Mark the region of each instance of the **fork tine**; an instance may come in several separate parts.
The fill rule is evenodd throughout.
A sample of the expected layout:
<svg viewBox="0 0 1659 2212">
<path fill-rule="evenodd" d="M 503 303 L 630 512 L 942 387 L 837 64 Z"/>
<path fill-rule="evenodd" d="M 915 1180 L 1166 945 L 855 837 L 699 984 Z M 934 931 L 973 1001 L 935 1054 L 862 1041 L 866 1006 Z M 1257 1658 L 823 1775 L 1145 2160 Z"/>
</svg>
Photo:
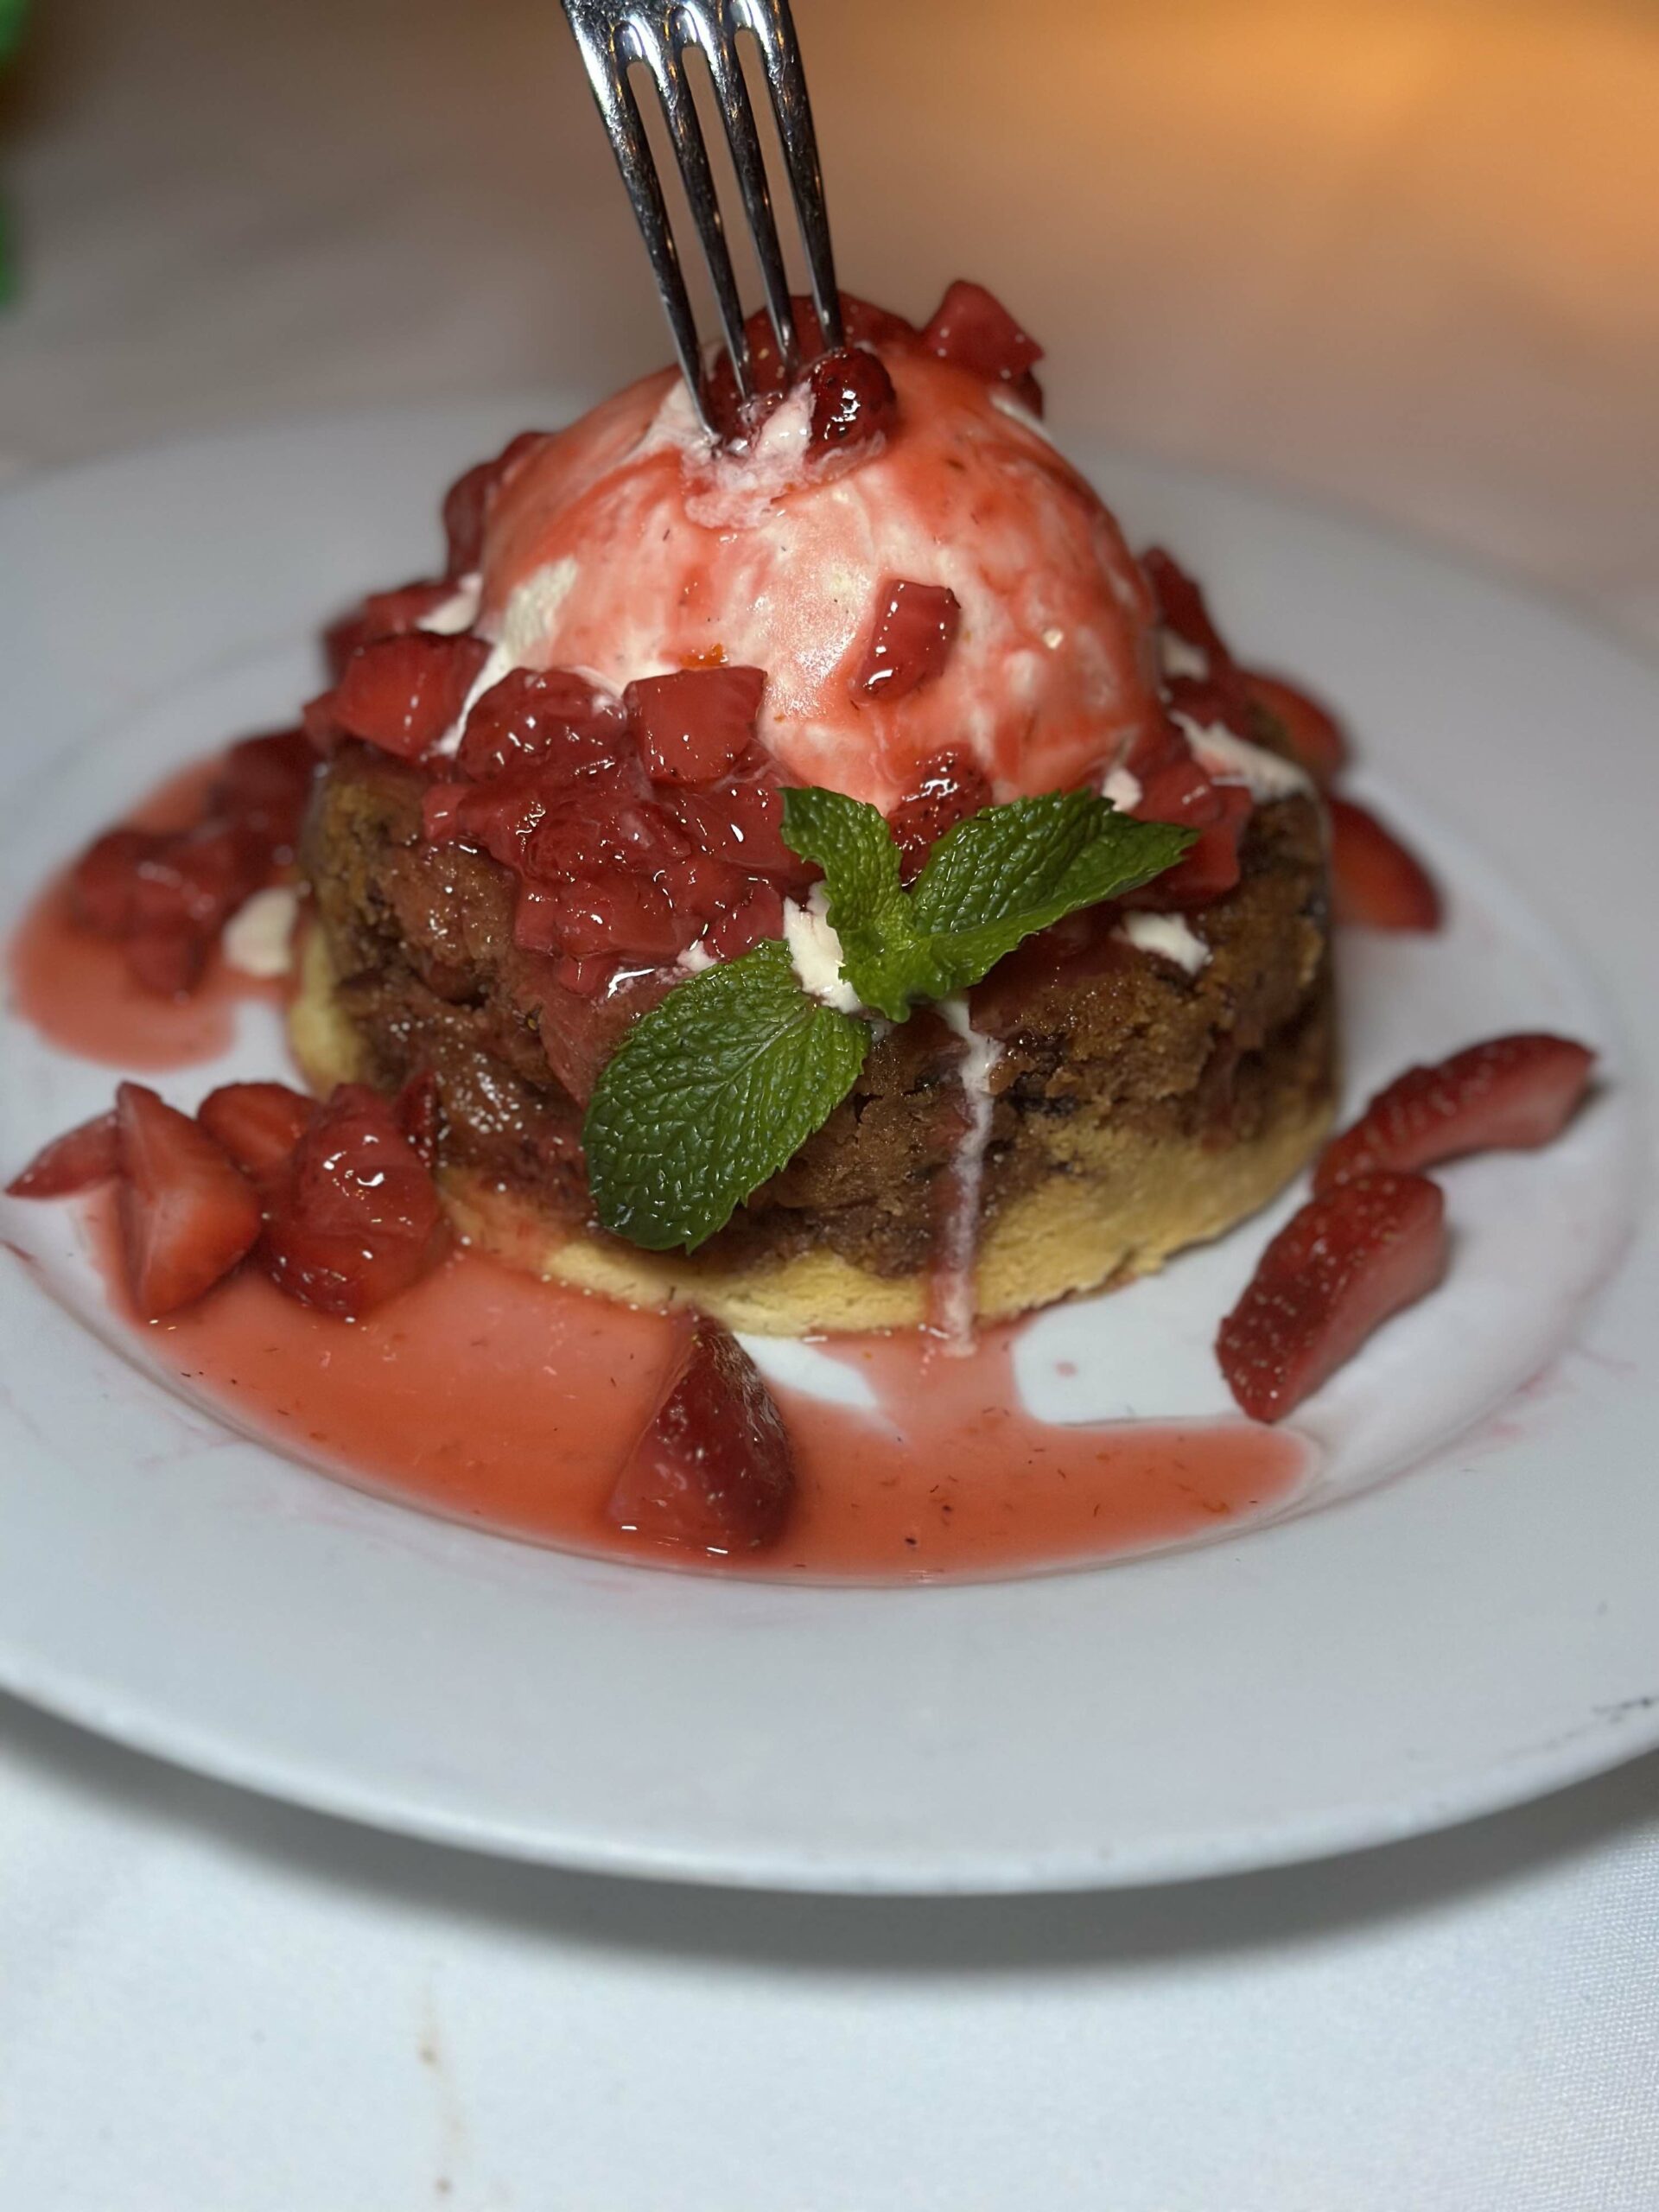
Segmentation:
<svg viewBox="0 0 1659 2212">
<path fill-rule="evenodd" d="M 825 348 L 840 347 L 844 335 L 815 130 L 788 0 L 727 0 L 731 19 L 748 28 L 760 47 L 806 256 L 810 283 Z"/>
<path fill-rule="evenodd" d="M 731 40 L 717 18 L 718 0 L 683 0 L 681 16 L 695 27 L 711 74 L 758 261 L 768 315 L 777 342 L 786 382 L 792 380 L 798 364 L 798 348 L 788 283 L 765 162 L 746 81 Z"/>
<path fill-rule="evenodd" d="M 707 428 L 712 429 L 704 412 L 701 346 L 695 319 L 643 122 L 626 73 L 628 60 L 646 58 L 641 54 L 620 54 L 609 28 L 591 19 L 588 11 L 571 8 L 567 12 L 645 246 L 668 319 L 680 368 Z"/>
<path fill-rule="evenodd" d="M 741 304 L 702 131 L 683 66 L 684 20 L 690 10 L 674 8 L 663 34 L 636 17 L 633 27 L 644 61 L 650 70 L 662 103 L 691 217 L 713 285 L 717 315 L 741 397 L 752 397 L 754 385 Z"/>
</svg>

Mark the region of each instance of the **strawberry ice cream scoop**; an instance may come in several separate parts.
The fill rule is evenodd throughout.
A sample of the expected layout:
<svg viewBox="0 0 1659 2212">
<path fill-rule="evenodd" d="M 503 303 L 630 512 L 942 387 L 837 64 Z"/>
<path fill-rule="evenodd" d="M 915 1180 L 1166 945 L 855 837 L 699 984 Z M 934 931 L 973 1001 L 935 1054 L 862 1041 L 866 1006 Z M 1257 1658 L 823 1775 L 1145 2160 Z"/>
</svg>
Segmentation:
<svg viewBox="0 0 1659 2212">
<path fill-rule="evenodd" d="M 1006 388 L 900 338 L 833 358 L 850 368 L 801 384 L 737 448 L 715 447 L 701 431 L 683 385 L 671 372 L 643 379 L 529 452 L 500 486 L 485 538 L 480 632 L 497 642 L 498 663 L 576 670 L 615 693 L 640 678 L 725 663 L 766 672 L 758 732 L 789 780 L 827 786 L 892 810 L 944 752 L 970 760 L 999 801 L 1096 780 L 1158 721 L 1153 600 L 1112 517 Z"/>
</svg>

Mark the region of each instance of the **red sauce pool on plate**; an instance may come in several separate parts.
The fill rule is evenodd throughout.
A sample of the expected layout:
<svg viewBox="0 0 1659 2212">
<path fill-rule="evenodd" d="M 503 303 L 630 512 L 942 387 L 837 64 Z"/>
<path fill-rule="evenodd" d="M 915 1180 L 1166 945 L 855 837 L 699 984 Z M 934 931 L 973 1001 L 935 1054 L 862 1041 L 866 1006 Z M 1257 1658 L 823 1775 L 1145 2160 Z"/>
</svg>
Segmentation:
<svg viewBox="0 0 1659 2212">
<path fill-rule="evenodd" d="M 148 1074 L 208 1062 L 226 1052 L 233 1041 L 238 1006 L 252 998 L 280 1005 L 289 995 L 286 983 L 257 981 L 230 968 L 215 950 L 200 988 L 187 999 L 171 1001 L 146 990 L 131 980 L 120 944 L 79 928 L 71 918 L 66 879 L 59 879 L 33 902 L 13 935 L 8 959 L 11 1007 L 60 1052 L 130 1072 Z"/>
<path fill-rule="evenodd" d="M 143 1331 L 147 1351 L 193 1395 L 292 1457 L 401 1502 L 533 1542 L 652 1564 L 823 1580 L 887 1581 L 982 1577 L 1076 1565 L 1185 1541 L 1267 1512 L 1301 1484 L 1308 1450 L 1294 1435 L 1235 1421 L 1058 1426 L 1035 1420 L 1021 1406 L 1012 1364 L 1018 1325 L 986 1332 L 969 1357 L 953 1357 L 921 1332 L 825 1340 L 821 1349 L 868 1378 L 876 1408 L 848 1408 L 773 1385 L 794 1444 L 798 1495 L 782 1539 L 768 1553 L 728 1560 L 651 1546 L 612 1527 L 604 1511 L 619 1470 L 652 1410 L 680 1339 L 680 1323 L 542 1281 L 478 1252 L 458 1249 L 435 1274 L 361 1323 L 349 1325 L 298 1306 L 250 1267 L 194 1308 Z M 35 900 L 9 948 L 13 1005 L 60 1051 L 147 1073 L 213 1059 L 230 1043 L 238 1001 L 286 996 L 285 984 L 253 982 L 215 959 L 199 993 L 180 1004 L 157 1000 L 130 982 L 119 947 L 73 926 L 62 878 Z M 131 818 L 162 829 L 192 817 L 211 763 L 172 779 Z M 125 1305 L 108 1199 L 86 1209 L 114 1305 Z"/>
<path fill-rule="evenodd" d="M 1053 1427 L 1021 1409 L 1012 1371 L 1013 1331 L 990 1332 L 969 1360 L 943 1355 L 918 1334 L 842 1339 L 824 1348 L 863 1370 L 874 1383 L 880 1412 L 831 1405 L 793 1389 L 775 1390 L 797 1452 L 798 1497 L 782 1541 L 769 1553 L 727 1562 L 650 1547 L 611 1528 L 603 1511 L 618 1470 L 652 1410 L 677 1341 L 677 1324 L 522 1274 L 478 1252 L 459 1251 L 426 1281 L 360 1324 L 346 1325 L 302 1308 L 251 1272 L 146 1336 L 148 1349 L 192 1391 L 293 1456 L 406 1503 L 538 1543 L 656 1563 L 815 1579 L 879 1580 L 989 1575 L 1085 1562 L 1179 1541 L 1248 1519 L 1286 1497 L 1306 1472 L 1306 1449 L 1294 1436 L 1234 1421 Z"/>
<path fill-rule="evenodd" d="M 45 887 L 28 907 L 8 946 L 9 995 L 12 1008 L 56 1048 L 79 1058 L 133 1072 L 150 1073 L 207 1062 L 224 1052 L 233 1041 L 238 1004 L 253 997 L 279 1004 L 287 995 L 287 985 L 254 980 L 231 969 L 215 950 L 199 988 L 186 1000 L 172 1001 L 145 990 L 131 979 L 119 944 L 79 928 L 71 917 L 67 868 Z M 223 764 L 216 758 L 191 765 L 162 783 L 122 818 L 135 827 L 160 830 L 185 827 L 199 816 L 205 791 Z"/>
</svg>

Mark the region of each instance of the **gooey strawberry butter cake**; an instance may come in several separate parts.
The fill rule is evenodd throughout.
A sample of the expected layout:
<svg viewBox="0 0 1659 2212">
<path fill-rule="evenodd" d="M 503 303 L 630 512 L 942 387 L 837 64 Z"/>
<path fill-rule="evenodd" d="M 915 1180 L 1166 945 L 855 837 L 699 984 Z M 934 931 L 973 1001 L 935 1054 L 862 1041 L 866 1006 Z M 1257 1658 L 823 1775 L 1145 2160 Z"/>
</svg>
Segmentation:
<svg viewBox="0 0 1659 2212">
<path fill-rule="evenodd" d="M 957 283 L 925 327 L 845 298 L 845 345 L 825 353 L 803 302 L 793 376 L 762 317 L 750 329 L 760 396 L 742 403 L 723 356 L 710 369 L 704 420 L 675 372 L 645 378 L 559 432 L 525 432 L 450 489 L 444 575 L 374 594 L 327 633 L 331 683 L 294 730 L 246 741 L 93 844 L 27 921 L 13 954 L 18 1001 L 66 1041 L 142 1068 L 200 1055 L 214 1006 L 239 988 L 283 991 L 304 1092 L 278 1080 L 219 1087 L 191 1116 L 130 1080 L 110 1115 L 52 1144 L 10 1186 L 22 1198 L 110 1188 L 93 1219 L 118 1290 L 181 1375 L 321 1463 L 518 1534 L 646 1555 L 867 1574 L 992 1571 L 1174 1541 L 1286 1496 L 1300 1465 L 1280 1420 L 1445 1268 L 1443 1201 L 1424 1169 L 1477 1147 L 1543 1143 L 1578 1105 L 1592 1057 L 1569 1039 L 1509 1035 L 1403 1076 L 1336 1142 L 1332 923 L 1427 931 L 1440 921 L 1436 886 L 1381 822 L 1332 790 L 1345 750 L 1336 722 L 1299 689 L 1236 662 L 1173 558 L 1131 551 L 1110 512 L 1044 434 L 1034 343 L 982 287 Z M 1217 1349 L 1245 1421 L 1048 1428 L 1022 1411 L 1009 1363 L 1014 1318 L 1065 1297 L 1121 1286 L 1252 1214 L 1317 1159 L 1315 1194 L 1268 1246 Z M 732 1332 L 814 1338 L 874 1380 L 880 1415 L 770 1389 Z"/>
</svg>

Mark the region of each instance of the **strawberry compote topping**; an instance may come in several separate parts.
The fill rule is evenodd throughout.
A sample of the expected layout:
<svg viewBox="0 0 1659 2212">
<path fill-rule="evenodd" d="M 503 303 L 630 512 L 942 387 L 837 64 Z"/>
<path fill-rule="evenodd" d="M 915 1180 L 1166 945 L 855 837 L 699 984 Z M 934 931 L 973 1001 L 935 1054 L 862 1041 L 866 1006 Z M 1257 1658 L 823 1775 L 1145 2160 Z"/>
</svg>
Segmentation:
<svg viewBox="0 0 1659 2212">
<path fill-rule="evenodd" d="M 1016 395 L 1035 348 L 944 310 L 925 335 L 890 317 L 852 324 L 855 343 L 811 365 L 799 385 L 722 447 L 702 436 L 686 391 L 671 372 L 647 378 L 524 455 L 497 493 L 483 540 L 481 631 L 530 665 L 577 670 L 616 696 L 638 680 L 719 662 L 766 671 L 756 734 L 786 781 L 831 786 L 892 810 L 940 751 L 966 749 L 1001 800 L 1096 779 L 1159 721 L 1149 588 L 1110 516 L 1090 486 L 1056 454 Z M 860 681 L 898 584 L 955 601 L 956 633 L 922 681 L 873 690 Z"/>
</svg>

